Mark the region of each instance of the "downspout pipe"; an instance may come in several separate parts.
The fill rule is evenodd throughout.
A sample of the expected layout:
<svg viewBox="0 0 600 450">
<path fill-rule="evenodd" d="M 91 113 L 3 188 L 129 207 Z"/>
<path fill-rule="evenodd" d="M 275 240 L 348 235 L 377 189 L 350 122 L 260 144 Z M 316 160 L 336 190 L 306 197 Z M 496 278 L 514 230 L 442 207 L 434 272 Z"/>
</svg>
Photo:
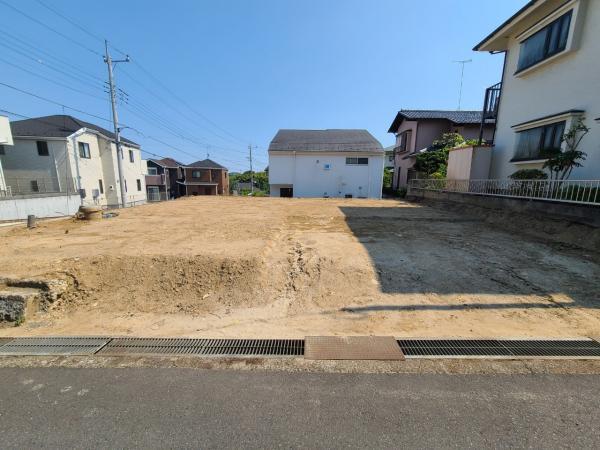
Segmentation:
<svg viewBox="0 0 600 450">
<path fill-rule="evenodd" d="M 80 203 L 83 207 L 83 198 L 81 195 L 81 180 L 79 164 L 79 158 L 77 146 L 77 138 L 82 135 L 88 132 L 88 128 L 83 128 L 68 136 L 67 138 L 71 143 L 73 150 L 73 156 L 75 163 L 76 172 L 77 188 L 80 195 Z M 70 162 L 68 157 L 67 160 L 67 170 L 69 175 L 71 172 L 71 167 Z M 69 177 L 69 181 L 67 184 L 67 197 L 69 196 L 69 192 L 70 176 Z M 68 156 L 68 149 L 67 154 Z"/>
</svg>

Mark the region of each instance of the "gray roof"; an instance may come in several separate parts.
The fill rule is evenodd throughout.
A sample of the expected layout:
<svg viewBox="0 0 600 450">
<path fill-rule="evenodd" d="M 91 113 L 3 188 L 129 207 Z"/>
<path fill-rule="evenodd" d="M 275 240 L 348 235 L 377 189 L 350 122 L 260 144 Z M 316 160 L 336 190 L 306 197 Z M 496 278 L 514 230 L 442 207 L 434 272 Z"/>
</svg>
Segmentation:
<svg viewBox="0 0 600 450">
<path fill-rule="evenodd" d="M 110 131 L 91 123 L 83 121 L 72 116 L 66 115 L 53 115 L 10 122 L 13 137 L 48 137 L 65 138 L 83 128 L 87 128 L 98 132 L 110 139 L 115 140 L 115 135 Z M 140 148 L 139 144 L 125 138 L 121 138 L 121 142 Z"/>
<path fill-rule="evenodd" d="M 300 151 L 323 152 L 384 152 L 381 143 L 374 138 L 367 130 L 353 129 L 300 130 L 289 129 L 281 129 L 277 133 L 269 145 L 269 151 Z"/>
<path fill-rule="evenodd" d="M 202 168 L 217 169 L 223 169 L 228 170 L 223 166 L 209 159 L 205 159 L 203 160 L 197 161 L 193 163 L 184 165 L 186 167 Z"/>
<path fill-rule="evenodd" d="M 482 117 L 482 111 L 447 110 L 410 110 L 402 109 L 397 114 L 388 131 L 391 133 L 396 131 L 404 119 L 405 120 L 447 120 L 455 124 L 480 124 Z M 486 120 L 486 123 L 494 123 L 494 120 Z"/>
</svg>

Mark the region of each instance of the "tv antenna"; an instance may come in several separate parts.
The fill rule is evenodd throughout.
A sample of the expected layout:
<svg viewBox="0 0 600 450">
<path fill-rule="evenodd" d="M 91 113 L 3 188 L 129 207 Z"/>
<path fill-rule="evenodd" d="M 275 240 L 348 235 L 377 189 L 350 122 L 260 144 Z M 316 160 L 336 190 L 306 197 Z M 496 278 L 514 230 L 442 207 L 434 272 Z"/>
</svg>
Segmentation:
<svg viewBox="0 0 600 450">
<path fill-rule="evenodd" d="M 458 110 L 462 109 L 461 108 L 462 93 L 463 85 L 464 74 L 465 64 L 470 63 L 472 62 L 472 58 L 467 60 L 463 60 L 453 61 L 453 63 L 456 63 L 461 64 L 461 71 L 460 84 L 459 91 L 458 106 Z"/>
</svg>

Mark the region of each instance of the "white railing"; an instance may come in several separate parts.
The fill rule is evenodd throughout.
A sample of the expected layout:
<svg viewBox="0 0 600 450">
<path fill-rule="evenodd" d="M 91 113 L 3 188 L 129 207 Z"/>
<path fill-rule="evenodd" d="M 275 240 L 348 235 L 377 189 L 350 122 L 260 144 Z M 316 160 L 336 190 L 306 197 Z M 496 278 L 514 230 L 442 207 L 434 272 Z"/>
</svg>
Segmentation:
<svg viewBox="0 0 600 450">
<path fill-rule="evenodd" d="M 600 204 L 600 180 L 519 180 L 505 179 L 471 180 L 425 179 L 412 179 L 409 184 L 409 194 L 424 190 L 429 191 L 452 192 L 479 195 L 510 197 L 585 204 Z"/>
<path fill-rule="evenodd" d="M 0 197 L 12 197 L 12 190 L 11 186 L 7 186 L 3 189 L 0 188 Z"/>
<path fill-rule="evenodd" d="M 56 177 L 52 178 L 5 177 L 5 182 L 7 187 L 5 196 L 28 195 L 46 193 L 60 193 L 69 192 L 76 193 L 77 191 L 75 180 L 74 178 L 57 179 Z"/>
</svg>

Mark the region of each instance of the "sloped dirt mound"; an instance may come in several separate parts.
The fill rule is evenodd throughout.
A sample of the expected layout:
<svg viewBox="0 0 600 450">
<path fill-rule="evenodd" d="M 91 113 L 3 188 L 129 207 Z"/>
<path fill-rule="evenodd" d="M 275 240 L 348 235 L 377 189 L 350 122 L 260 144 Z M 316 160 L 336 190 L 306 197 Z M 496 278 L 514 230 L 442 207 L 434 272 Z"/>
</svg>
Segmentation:
<svg viewBox="0 0 600 450">
<path fill-rule="evenodd" d="M 204 256 L 187 257 L 157 256 L 121 257 L 100 256 L 89 258 L 77 258 L 63 261 L 61 273 L 69 280 L 70 288 L 63 296 L 63 300 L 57 307 L 66 309 L 83 306 L 93 306 L 102 311 L 154 312 L 171 313 L 179 312 L 190 313 L 200 313 L 224 306 L 254 306 L 265 302 L 263 262 L 257 258 L 242 259 L 220 258 Z"/>
</svg>

